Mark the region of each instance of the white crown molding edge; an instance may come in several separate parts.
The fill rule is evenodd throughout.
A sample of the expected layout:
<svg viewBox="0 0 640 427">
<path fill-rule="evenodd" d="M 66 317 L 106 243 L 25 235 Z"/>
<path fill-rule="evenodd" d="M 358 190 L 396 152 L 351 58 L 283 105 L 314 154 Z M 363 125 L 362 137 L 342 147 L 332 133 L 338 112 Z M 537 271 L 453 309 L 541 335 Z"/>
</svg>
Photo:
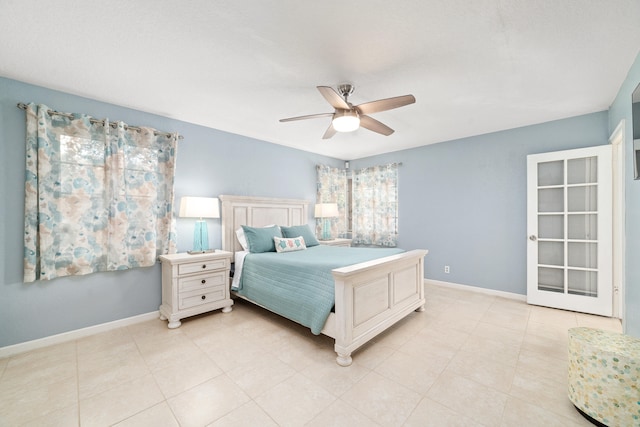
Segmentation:
<svg viewBox="0 0 640 427">
<path fill-rule="evenodd" d="M 156 311 L 148 313 L 134 316 L 88 327 L 70 331 L 33 340 L 4 347 L 0 347 L 0 359 L 12 356 L 29 351 L 53 345 L 67 342 L 108 331 L 118 328 L 135 324 L 142 322 L 159 318 L 159 311 Z"/>
<path fill-rule="evenodd" d="M 505 298 L 515 300 L 526 302 L 526 295 L 524 295 L 508 292 L 484 288 L 482 288 L 475 286 L 466 285 L 443 281 L 428 279 L 424 280 L 425 285 L 431 285 L 451 288 L 464 290 L 482 294 L 496 296 Z M 428 295 L 425 291 L 426 298 Z"/>
</svg>

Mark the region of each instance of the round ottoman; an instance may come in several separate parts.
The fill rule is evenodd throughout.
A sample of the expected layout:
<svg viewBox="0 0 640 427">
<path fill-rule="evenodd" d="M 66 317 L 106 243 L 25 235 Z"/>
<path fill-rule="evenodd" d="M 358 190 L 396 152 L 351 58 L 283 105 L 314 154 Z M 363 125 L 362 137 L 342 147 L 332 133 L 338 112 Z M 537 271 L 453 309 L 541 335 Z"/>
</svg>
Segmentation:
<svg viewBox="0 0 640 427">
<path fill-rule="evenodd" d="M 568 394 L 571 401 L 580 412 L 597 425 L 616 426 L 640 426 L 640 339 L 617 333 L 582 327 L 569 329 L 568 350 L 569 354 L 568 375 Z"/>
</svg>

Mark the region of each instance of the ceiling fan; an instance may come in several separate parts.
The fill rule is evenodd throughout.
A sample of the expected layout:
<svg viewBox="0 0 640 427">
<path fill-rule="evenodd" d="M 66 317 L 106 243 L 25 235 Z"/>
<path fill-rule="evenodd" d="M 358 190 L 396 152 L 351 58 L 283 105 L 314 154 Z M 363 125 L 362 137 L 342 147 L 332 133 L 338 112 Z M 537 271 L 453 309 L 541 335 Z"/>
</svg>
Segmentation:
<svg viewBox="0 0 640 427">
<path fill-rule="evenodd" d="M 378 100 L 365 103 L 354 106 L 348 101 L 348 96 L 352 94 L 354 90 L 354 86 L 350 84 L 342 84 L 338 86 L 338 93 L 333 88 L 326 86 L 317 86 L 317 88 L 323 96 L 335 110 L 333 113 L 323 113 L 280 119 L 280 122 L 284 122 L 317 118 L 324 117 L 332 117 L 332 122 L 324 134 L 322 139 L 328 139 L 335 135 L 336 132 L 350 132 L 356 130 L 361 126 L 374 132 L 387 136 L 391 135 L 395 131 L 382 123 L 372 118 L 368 114 L 389 110 L 415 103 L 415 97 L 412 95 L 407 95 Z"/>
</svg>

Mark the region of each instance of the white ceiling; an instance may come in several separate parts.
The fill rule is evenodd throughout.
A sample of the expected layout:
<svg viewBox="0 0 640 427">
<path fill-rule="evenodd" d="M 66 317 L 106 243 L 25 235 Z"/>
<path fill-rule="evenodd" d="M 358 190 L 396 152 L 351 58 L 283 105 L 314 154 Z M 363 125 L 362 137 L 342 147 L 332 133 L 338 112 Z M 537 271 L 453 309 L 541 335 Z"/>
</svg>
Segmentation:
<svg viewBox="0 0 640 427">
<path fill-rule="evenodd" d="M 610 106 L 640 48 L 640 0 L 330 0 L 316 1 L 284 0 L 191 0 L 32 1 L 0 0 L 0 75 L 46 87 L 346 160 L 604 110 Z M 347 81 L 357 86 L 350 100 L 353 104 L 413 93 L 417 104 L 371 115 L 397 131 L 387 138 L 364 129 L 321 140 L 330 118 L 280 123 L 279 118 L 334 111 L 314 87 L 321 85 L 334 86 Z"/>
</svg>

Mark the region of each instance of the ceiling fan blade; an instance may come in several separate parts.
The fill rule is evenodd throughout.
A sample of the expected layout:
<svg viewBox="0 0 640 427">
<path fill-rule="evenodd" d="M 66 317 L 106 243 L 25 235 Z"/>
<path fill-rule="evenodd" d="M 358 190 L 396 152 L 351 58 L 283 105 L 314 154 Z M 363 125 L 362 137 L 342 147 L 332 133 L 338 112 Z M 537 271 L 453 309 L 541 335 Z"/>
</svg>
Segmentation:
<svg viewBox="0 0 640 427">
<path fill-rule="evenodd" d="M 337 132 L 333 126 L 333 124 L 331 123 L 325 132 L 325 133 L 322 138 L 323 139 L 328 139 L 335 135 L 336 133 Z"/>
<path fill-rule="evenodd" d="M 334 108 L 339 109 L 343 109 L 348 110 L 351 108 L 347 102 L 332 88 L 327 86 L 317 86 L 317 88 L 323 96 Z"/>
<path fill-rule="evenodd" d="M 387 136 L 391 135 L 395 131 L 382 123 L 374 119 L 369 116 L 364 115 L 360 115 L 360 126 L 377 133 Z"/>
<path fill-rule="evenodd" d="M 354 107 L 358 110 L 360 114 L 368 114 L 394 109 L 417 102 L 413 95 L 405 95 L 401 96 L 374 101 L 361 104 Z"/>
<path fill-rule="evenodd" d="M 281 122 L 285 122 L 301 120 L 317 118 L 325 117 L 329 117 L 333 116 L 334 113 L 318 113 L 320 114 L 316 114 L 301 116 L 282 119 L 278 120 Z"/>
</svg>

